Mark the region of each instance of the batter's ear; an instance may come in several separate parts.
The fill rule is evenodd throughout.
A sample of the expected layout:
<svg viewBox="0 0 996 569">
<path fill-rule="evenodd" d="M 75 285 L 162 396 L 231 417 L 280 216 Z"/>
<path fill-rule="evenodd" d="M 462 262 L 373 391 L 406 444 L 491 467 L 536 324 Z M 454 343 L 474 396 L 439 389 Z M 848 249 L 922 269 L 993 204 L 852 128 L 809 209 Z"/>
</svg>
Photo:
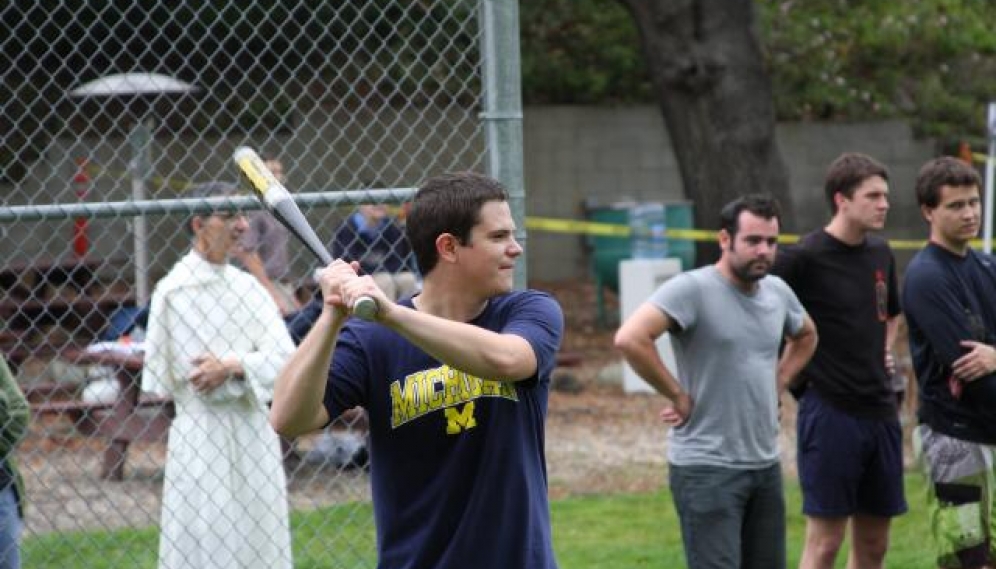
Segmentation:
<svg viewBox="0 0 996 569">
<path fill-rule="evenodd" d="M 438 236 L 435 242 L 437 253 L 439 260 L 453 263 L 456 259 L 456 254 L 457 250 L 460 245 L 459 240 L 453 235 L 449 233 L 443 233 Z"/>
</svg>

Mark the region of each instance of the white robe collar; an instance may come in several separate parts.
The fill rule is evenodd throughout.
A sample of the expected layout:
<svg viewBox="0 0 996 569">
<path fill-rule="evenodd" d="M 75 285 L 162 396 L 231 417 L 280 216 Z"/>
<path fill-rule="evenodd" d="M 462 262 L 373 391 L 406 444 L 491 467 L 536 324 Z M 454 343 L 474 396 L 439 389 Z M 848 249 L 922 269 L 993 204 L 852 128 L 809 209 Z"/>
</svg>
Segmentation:
<svg viewBox="0 0 996 569">
<path fill-rule="evenodd" d="M 178 262 L 164 284 L 164 291 L 173 290 L 184 287 L 204 285 L 224 280 L 228 277 L 227 273 L 235 268 L 228 264 L 216 264 L 208 262 L 202 255 L 195 250 L 191 250 Z"/>
</svg>

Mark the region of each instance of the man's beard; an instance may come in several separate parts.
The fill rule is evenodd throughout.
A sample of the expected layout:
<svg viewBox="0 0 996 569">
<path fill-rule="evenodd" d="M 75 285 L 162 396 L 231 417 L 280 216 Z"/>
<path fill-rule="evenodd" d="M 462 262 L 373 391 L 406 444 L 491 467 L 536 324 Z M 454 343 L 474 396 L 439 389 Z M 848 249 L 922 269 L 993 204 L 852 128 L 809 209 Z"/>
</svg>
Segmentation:
<svg viewBox="0 0 996 569">
<path fill-rule="evenodd" d="M 764 278 L 769 272 L 771 267 L 771 263 L 766 261 L 752 261 L 741 265 L 731 265 L 731 270 L 738 279 L 746 283 L 754 283 Z M 763 270 L 750 270 L 755 266 L 762 263 L 764 264 Z"/>
</svg>

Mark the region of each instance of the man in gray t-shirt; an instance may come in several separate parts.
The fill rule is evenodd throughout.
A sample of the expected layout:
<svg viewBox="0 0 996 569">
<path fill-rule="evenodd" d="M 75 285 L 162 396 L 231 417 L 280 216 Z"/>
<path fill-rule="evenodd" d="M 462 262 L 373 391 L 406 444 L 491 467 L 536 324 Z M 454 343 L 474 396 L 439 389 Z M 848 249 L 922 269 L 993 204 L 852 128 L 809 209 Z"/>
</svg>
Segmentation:
<svg viewBox="0 0 996 569">
<path fill-rule="evenodd" d="M 778 400 L 781 392 L 812 356 L 817 343 L 816 328 L 792 290 L 779 278 L 768 274 L 776 253 L 779 228 L 779 206 L 768 196 L 749 195 L 730 202 L 722 209 L 719 242 L 722 254 L 717 264 L 690 271 L 668 280 L 620 326 L 614 341 L 635 372 L 673 403 L 661 414 L 672 427 L 668 440 L 669 482 L 680 519 L 688 568 L 712 567 L 785 568 L 785 511 L 778 451 Z M 678 371 L 676 378 L 664 365 L 655 346 L 656 339 L 670 332 Z M 784 339 L 785 347 L 779 359 L 779 347 Z"/>
</svg>

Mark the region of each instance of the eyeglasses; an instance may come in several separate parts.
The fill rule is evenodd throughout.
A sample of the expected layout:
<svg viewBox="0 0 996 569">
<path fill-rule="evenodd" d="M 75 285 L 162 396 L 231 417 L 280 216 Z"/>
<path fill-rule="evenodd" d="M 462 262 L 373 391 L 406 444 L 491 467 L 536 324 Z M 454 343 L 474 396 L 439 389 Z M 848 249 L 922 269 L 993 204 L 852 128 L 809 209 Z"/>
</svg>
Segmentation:
<svg viewBox="0 0 996 569">
<path fill-rule="evenodd" d="M 240 211 L 219 211 L 210 213 L 208 217 L 214 217 L 220 220 L 227 226 L 231 226 L 240 219 L 245 217 L 245 213 Z"/>
</svg>

